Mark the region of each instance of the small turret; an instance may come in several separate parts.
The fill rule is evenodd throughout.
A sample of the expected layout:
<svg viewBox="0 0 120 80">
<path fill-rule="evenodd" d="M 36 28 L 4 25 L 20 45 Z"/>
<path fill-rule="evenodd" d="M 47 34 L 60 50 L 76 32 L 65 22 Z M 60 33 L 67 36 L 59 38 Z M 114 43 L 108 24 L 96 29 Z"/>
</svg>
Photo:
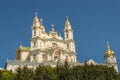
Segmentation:
<svg viewBox="0 0 120 80">
<path fill-rule="evenodd" d="M 51 35 L 49 36 L 57 37 L 55 36 L 59 36 L 58 35 L 54 28 L 54 25 L 52 23 L 51 27 L 52 25 L 52 29 L 49 34 Z"/>
</svg>

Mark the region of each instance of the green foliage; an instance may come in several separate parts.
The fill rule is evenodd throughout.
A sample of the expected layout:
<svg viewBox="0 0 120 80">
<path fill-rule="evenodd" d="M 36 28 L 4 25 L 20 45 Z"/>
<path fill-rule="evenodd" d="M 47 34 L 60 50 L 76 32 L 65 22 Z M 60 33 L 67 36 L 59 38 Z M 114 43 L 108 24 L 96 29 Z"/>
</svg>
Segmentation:
<svg viewBox="0 0 120 80">
<path fill-rule="evenodd" d="M 120 80 L 120 74 L 117 73 L 113 68 L 109 68 L 103 65 L 90 65 L 78 66 L 70 67 L 70 66 L 68 63 L 62 66 L 58 66 L 55 68 L 53 68 L 49 66 L 39 66 L 35 69 L 37 70 L 28 69 L 27 67 L 19 68 L 17 69 L 17 73 L 13 73 L 10 71 L 0 71 L 0 80 Z"/>
<path fill-rule="evenodd" d="M 14 80 L 15 75 L 16 74 L 12 73 L 12 71 L 8 71 L 0 70 L 0 80 Z"/>
<path fill-rule="evenodd" d="M 83 66 L 77 66 L 73 67 L 72 71 L 73 69 L 72 73 L 73 71 L 73 75 L 74 75 L 76 79 L 74 80 L 110 80 L 114 79 L 115 80 L 120 79 L 119 77 L 118 79 L 118 74 L 116 72 L 113 68 L 109 68 L 105 66 L 101 65 L 95 65 L 97 66 L 91 65 L 87 65 Z"/>
<path fill-rule="evenodd" d="M 46 67 L 42 66 L 40 66 L 36 68 L 35 73 L 34 80 L 57 80 L 57 77 L 55 73 L 55 68 L 53 68 L 49 66 L 44 66 Z"/>
<path fill-rule="evenodd" d="M 18 68 L 17 71 L 15 78 L 15 80 L 33 80 L 34 74 L 33 70 L 31 69 L 26 68 L 28 67 L 24 67 L 22 68 Z"/>
</svg>

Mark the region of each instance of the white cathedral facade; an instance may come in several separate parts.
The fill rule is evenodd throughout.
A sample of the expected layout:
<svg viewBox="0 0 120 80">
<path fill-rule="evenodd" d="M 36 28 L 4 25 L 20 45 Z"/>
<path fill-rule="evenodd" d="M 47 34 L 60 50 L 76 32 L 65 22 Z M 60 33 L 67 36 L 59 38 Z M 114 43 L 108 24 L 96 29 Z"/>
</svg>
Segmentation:
<svg viewBox="0 0 120 80">
<path fill-rule="evenodd" d="M 37 15 L 37 13 L 33 21 L 32 28 L 32 37 L 30 41 L 30 47 L 25 47 L 21 45 L 20 46 L 16 51 L 16 56 L 15 60 L 7 60 L 5 67 L 6 70 L 12 70 L 14 72 L 18 67 L 22 67 L 27 66 L 29 68 L 37 69 L 35 68 L 40 65 L 42 66 L 49 65 L 53 67 L 55 67 L 59 61 L 61 64 L 64 63 L 66 61 L 70 63 L 75 66 L 76 65 L 84 65 L 84 63 L 79 63 L 76 58 L 77 56 L 75 47 L 75 43 L 73 37 L 73 30 L 70 22 L 67 17 L 67 19 L 65 23 L 64 32 L 64 38 L 59 35 L 54 29 L 54 25 L 52 25 L 52 30 L 48 33 L 46 33 L 45 28 L 42 23 L 42 21 L 40 21 Z M 105 61 L 105 65 L 109 67 L 114 67 L 114 68 L 118 73 L 117 63 L 116 58 L 114 53 L 110 48 L 109 44 L 107 44 L 107 50 L 104 57 Z M 86 62 L 89 64 L 94 63 L 92 64 L 98 65 L 100 65 L 95 62 L 96 61 L 90 60 Z"/>
<path fill-rule="evenodd" d="M 26 48 L 21 45 L 19 49 L 17 50 L 16 59 L 21 61 L 36 62 L 40 63 L 48 61 L 52 61 L 57 62 L 57 60 L 65 61 L 65 59 L 68 59 L 69 62 L 76 62 L 76 57 L 75 44 L 73 38 L 73 30 L 72 30 L 70 22 L 69 23 L 68 18 L 65 24 L 64 33 L 65 38 L 64 39 L 59 35 L 58 34 L 54 29 L 54 25 L 52 25 L 52 29 L 48 35 L 45 31 L 45 27 L 42 24 L 42 22 L 40 22 L 37 16 L 38 15 L 36 15 L 33 22 L 32 28 L 32 32 L 31 45 L 28 51 L 27 51 L 23 49 L 22 51 L 22 48 Z"/>
</svg>

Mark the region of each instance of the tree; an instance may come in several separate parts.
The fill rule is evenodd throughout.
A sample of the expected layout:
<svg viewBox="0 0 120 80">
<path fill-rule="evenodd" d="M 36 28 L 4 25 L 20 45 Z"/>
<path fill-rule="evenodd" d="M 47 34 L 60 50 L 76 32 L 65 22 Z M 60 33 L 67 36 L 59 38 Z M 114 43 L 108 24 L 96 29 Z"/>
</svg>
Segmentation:
<svg viewBox="0 0 120 80">
<path fill-rule="evenodd" d="M 55 68 L 53 68 L 49 66 L 40 66 L 38 67 L 37 67 L 35 71 L 35 75 L 34 80 L 57 80 L 57 75 L 55 73 Z"/>
<path fill-rule="evenodd" d="M 0 80 L 120 80 L 120 74 L 115 71 L 114 68 L 105 66 L 103 65 L 86 65 L 88 64 L 84 65 L 80 66 L 81 65 L 75 66 L 70 67 L 68 63 L 67 64 L 65 63 L 64 65 L 58 66 L 54 68 L 49 66 L 38 66 L 34 71 L 31 69 L 26 68 L 28 67 L 18 68 L 16 72 L 17 73 L 12 73 L 12 71 L 8 71 L 2 70 L 0 72 Z"/>
<path fill-rule="evenodd" d="M 15 80 L 33 80 L 34 74 L 34 73 L 32 69 L 28 69 L 25 65 L 23 68 L 18 68 L 17 71 L 16 75 Z"/>
<path fill-rule="evenodd" d="M 0 70 L 0 80 L 14 80 L 15 75 L 16 74 L 12 73 L 12 71 L 10 71 Z"/>
</svg>

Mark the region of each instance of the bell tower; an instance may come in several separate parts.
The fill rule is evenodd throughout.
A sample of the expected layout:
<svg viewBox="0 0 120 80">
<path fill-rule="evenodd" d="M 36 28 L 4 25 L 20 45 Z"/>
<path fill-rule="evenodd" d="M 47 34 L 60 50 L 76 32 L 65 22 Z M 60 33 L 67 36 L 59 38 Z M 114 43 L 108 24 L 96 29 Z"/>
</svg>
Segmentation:
<svg viewBox="0 0 120 80">
<path fill-rule="evenodd" d="M 43 43 L 42 44 L 42 40 L 39 39 L 42 38 L 46 36 L 48 34 L 46 34 L 44 26 L 42 24 L 42 19 L 39 20 L 38 15 L 37 17 L 37 13 L 35 13 L 35 15 L 32 26 L 32 32 L 31 45 L 31 49 L 36 49 L 45 47 Z"/>
<path fill-rule="evenodd" d="M 66 50 L 67 48 L 70 52 L 71 51 L 75 52 L 75 44 L 73 38 L 73 30 L 69 20 L 67 16 L 66 19 L 64 31 L 64 38 L 66 42 Z"/>
<path fill-rule="evenodd" d="M 68 19 L 68 17 L 65 18 L 67 18 L 65 23 L 64 34 L 64 38 L 65 40 L 72 39 L 73 41 L 73 30 L 70 23 Z"/>
<path fill-rule="evenodd" d="M 116 57 L 114 53 L 115 52 L 111 50 L 110 47 L 108 40 L 107 43 L 107 49 L 104 56 L 105 62 L 108 67 L 113 67 L 116 71 L 117 72 L 118 72 L 117 61 L 116 62 Z"/>
<path fill-rule="evenodd" d="M 32 27 L 32 38 L 38 36 L 39 36 L 39 31 L 41 31 L 39 27 L 41 26 L 39 25 L 41 25 L 37 15 L 37 13 L 35 13 L 35 16 Z"/>
</svg>

